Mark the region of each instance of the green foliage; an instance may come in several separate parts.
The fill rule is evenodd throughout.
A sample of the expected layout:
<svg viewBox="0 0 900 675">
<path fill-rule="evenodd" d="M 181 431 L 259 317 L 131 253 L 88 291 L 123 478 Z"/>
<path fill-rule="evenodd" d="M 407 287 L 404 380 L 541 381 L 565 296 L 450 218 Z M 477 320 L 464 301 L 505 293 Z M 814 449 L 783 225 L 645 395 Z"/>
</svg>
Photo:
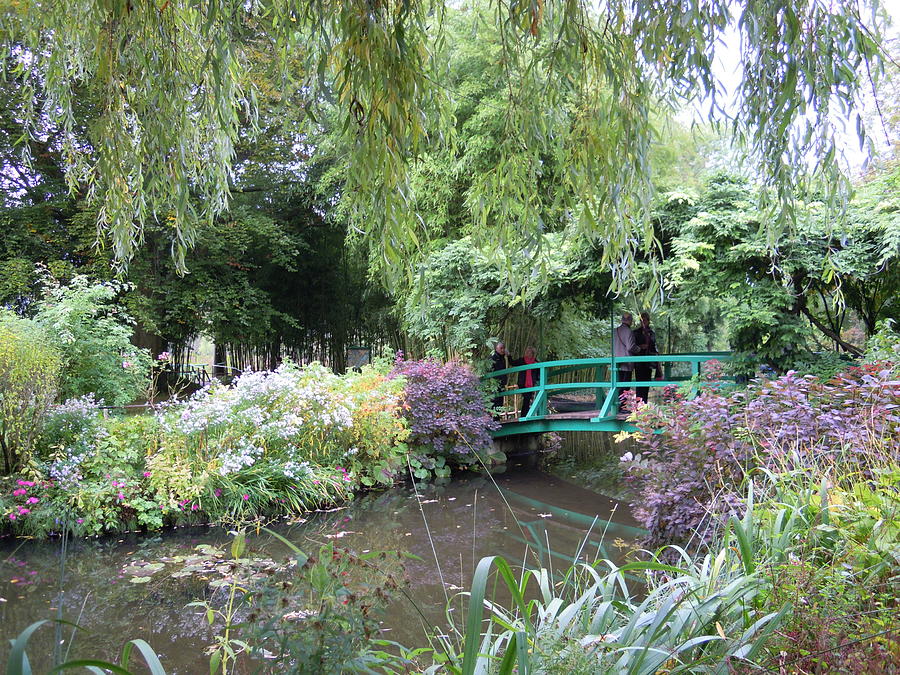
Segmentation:
<svg viewBox="0 0 900 675">
<path fill-rule="evenodd" d="M 544 275 L 530 274 L 538 263 L 536 253 L 524 251 L 507 266 L 498 263 L 488 247 L 479 247 L 474 237 L 466 236 L 437 247 L 423 262 L 410 287 L 404 290 L 401 301 L 404 327 L 410 336 L 422 342 L 426 348 L 444 358 L 476 357 L 483 352 L 491 336 L 501 335 L 519 351 L 529 344 L 536 346 L 540 339 L 558 355 L 583 355 L 597 349 L 608 349 L 608 322 L 605 316 L 611 303 L 603 297 L 610 278 L 598 270 L 591 249 L 577 247 L 562 234 L 548 234 L 543 255 Z M 510 275 L 527 278 L 515 294 L 510 292 Z M 543 333 L 537 330 L 538 321 L 543 327 Z"/>
<path fill-rule="evenodd" d="M 754 602 L 764 584 L 752 574 L 746 574 L 735 549 L 725 547 L 698 560 L 685 554 L 677 567 L 655 560 L 616 567 L 606 560 L 567 568 L 558 584 L 547 569 L 525 570 L 518 579 L 504 559 L 494 557 L 482 559 L 473 578 L 465 628 L 456 628 L 463 637 L 462 654 L 451 638 L 442 640 L 442 647 L 452 655 L 448 670 L 466 675 L 496 669 L 500 673 L 525 672 L 619 673 L 692 672 L 726 672 L 726 664 L 752 664 L 758 659 L 769 636 L 782 620 L 786 610 L 767 613 Z M 642 599 L 629 591 L 626 574 L 643 572 L 649 588 Z M 486 594 L 489 584 L 498 586 L 513 599 L 504 603 Z M 482 623 L 483 608 L 490 610 L 487 628 Z M 491 580 L 491 568 L 496 566 L 496 578 Z"/>
<path fill-rule="evenodd" d="M 845 370 L 851 363 L 850 359 L 845 355 L 834 352 L 821 352 L 802 357 L 793 364 L 794 369 L 800 373 L 806 375 L 812 375 L 824 381 L 830 380 L 839 373 Z"/>
<path fill-rule="evenodd" d="M 879 213 L 873 203 L 877 195 L 884 197 L 886 174 L 866 182 L 841 223 L 832 223 L 822 202 L 810 194 L 798 214 L 802 216 L 795 229 L 782 237 L 777 250 L 771 247 L 765 233 L 769 216 L 755 206 L 755 191 L 746 180 L 723 174 L 713 175 L 698 198 L 670 195 L 658 216 L 659 230 L 670 237 L 665 272 L 671 300 L 684 313 L 699 319 L 697 298 L 714 297 L 731 347 L 743 354 L 749 367 L 761 361 L 784 370 L 812 360 L 810 353 L 833 345 L 858 357 L 863 351 L 846 336 L 854 314 L 861 320 L 867 333 L 874 332 L 876 321 L 896 314 L 895 300 L 900 277 L 896 254 L 887 243 L 895 216 Z"/>
<path fill-rule="evenodd" d="M 82 189 L 97 207 L 99 225 L 110 232 L 116 257 L 127 260 L 140 242 L 143 225 L 157 219 L 169 223 L 177 259 L 195 242 L 198 223 L 225 208 L 240 129 L 256 122 L 256 91 L 248 63 L 263 52 L 279 77 L 273 87 L 281 98 L 306 113 L 311 130 L 330 114 L 335 133 L 329 144 L 346 163 L 342 196 L 346 214 L 376 243 L 390 271 L 414 262 L 422 231 L 410 167 L 439 143 L 452 141 L 454 100 L 469 93 L 455 91 L 446 67 L 453 50 L 448 17 L 477 13 L 500 71 L 490 83 L 502 110 L 502 140 L 491 172 L 478 172 L 470 200 L 478 225 L 491 228 L 512 257 L 527 243 L 538 244 L 545 226 L 543 209 L 534 207 L 534 187 L 550 164 L 558 167 L 559 200 L 551 212 L 573 214 L 572 223 L 579 234 L 604 240 L 603 263 L 610 263 L 647 242 L 651 184 L 652 111 L 664 105 L 716 96 L 720 84 L 713 72 L 714 50 L 722 35 L 735 30 L 742 46 L 737 101 L 725 117 L 756 156 L 779 225 L 794 221 L 793 197 L 811 156 L 833 202 L 842 198 L 833 113 L 852 110 L 867 68 L 880 71 L 878 22 L 851 2 L 781 4 L 719 1 L 680 8 L 677 22 L 671 6 L 652 0 L 635 5 L 619 0 L 598 9 L 588 2 L 487 4 L 327 2 L 300 6 L 280 0 L 262 5 L 234 0 L 174 0 L 163 6 L 83 0 L 75 3 L 31 2 L 3 14 L 0 35 L 10 56 L 4 72 L 19 85 L 19 108 L 30 139 L 46 140 L 48 127 L 57 130 L 67 185 L 74 192 Z M 95 106 L 93 123 L 83 128 L 76 113 L 85 88 Z M 865 142 L 865 125 L 858 119 L 857 134 Z"/>
<path fill-rule="evenodd" d="M 391 596 L 400 586 L 399 574 L 403 572 L 398 555 L 368 554 L 361 556 L 336 548 L 331 543 L 321 546 L 316 555 L 307 556 L 294 547 L 298 563 L 293 574 L 279 584 L 264 584 L 253 593 L 254 621 L 247 631 L 257 651 L 272 654 L 272 667 L 279 672 L 297 674 L 363 672 L 394 672 L 392 666 L 400 666 L 398 657 L 374 649 L 374 640 L 380 628 L 379 620 Z"/>
<path fill-rule="evenodd" d="M 818 669 L 851 673 L 890 672 L 899 645 L 892 633 L 900 565 L 900 523 L 897 518 L 899 504 L 895 488 L 900 472 L 895 462 L 891 465 L 879 464 L 866 473 L 850 473 L 829 487 L 827 477 L 816 485 L 817 476 L 804 471 L 788 470 L 767 475 L 760 481 L 761 493 L 771 495 L 758 504 L 759 537 L 768 544 L 769 561 L 762 572 L 771 581 L 763 600 L 773 606 L 787 601 L 794 606 L 771 648 L 772 653 L 790 654 L 789 666 L 807 672 Z M 821 468 L 827 469 L 827 458 Z"/>
<path fill-rule="evenodd" d="M 870 363 L 882 361 L 900 363 L 900 335 L 895 328 L 896 323 L 889 319 L 878 324 L 876 331 L 866 343 L 866 349 L 865 360 Z"/>
<path fill-rule="evenodd" d="M 47 332 L 30 320 L 18 318 L 6 310 L 0 309 L 0 446 L 3 458 L 3 474 L 10 474 L 28 461 L 48 410 L 57 395 L 61 356 L 51 343 Z"/>
<path fill-rule="evenodd" d="M 133 330 L 130 318 L 116 302 L 122 286 L 112 283 L 91 283 L 86 277 L 78 276 L 73 279 L 70 285 L 51 288 L 38 307 L 35 321 L 42 326 L 64 356 L 60 392 L 61 399 L 91 394 L 111 405 L 123 405 L 132 401 L 148 389 L 151 363 L 149 353 L 132 345 Z"/>
</svg>

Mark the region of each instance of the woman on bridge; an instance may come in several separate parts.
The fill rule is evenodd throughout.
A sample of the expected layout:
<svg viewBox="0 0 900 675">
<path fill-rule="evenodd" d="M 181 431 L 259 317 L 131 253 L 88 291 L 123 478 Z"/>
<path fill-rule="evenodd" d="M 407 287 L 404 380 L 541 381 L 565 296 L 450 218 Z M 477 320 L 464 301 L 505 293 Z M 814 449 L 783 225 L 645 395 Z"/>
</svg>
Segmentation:
<svg viewBox="0 0 900 675">
<path fill-rule="evenodd" d="M 540 382 L 540 369 L 530 369 L 519 372 L 517 384 L 520 389 L 525 388 L 529 388 L 538 386 Z M 516 366 L 529 365 L 538 362 L 536 358 L 536 351 L 534 347 L 528 345 L 524 352 L 523 358 L 515 360 L 512 365 Z M 520 418 L 525 417 L 529 410 L 534 397 L 534 392 L 527 392 L 522 394 L 522 402 L 520 412 Z"/>
</svg>

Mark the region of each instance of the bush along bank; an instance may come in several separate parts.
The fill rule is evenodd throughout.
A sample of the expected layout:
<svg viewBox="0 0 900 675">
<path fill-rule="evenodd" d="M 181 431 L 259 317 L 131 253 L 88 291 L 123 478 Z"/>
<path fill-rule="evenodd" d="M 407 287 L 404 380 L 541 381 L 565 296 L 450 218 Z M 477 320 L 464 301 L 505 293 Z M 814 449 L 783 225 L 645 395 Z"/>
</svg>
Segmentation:
<svg viewBox="0 0 900 675">
<path fill-rule="evenodd" d="M 744 571 L 756 578 L 755 606 L 765 614 L 787 608 L 757 661 L 774 672 L 900 673 L 900 626 L 897 622 L 900 587 L 900 390 L 896 363 L 883 361 L 850 368 L 827 379 L 790 372 L 776 379 L 759 381 L 742 390 L 710 388 L 691 401 L 674 394 L 666 405 L 641 407 L 631 416 L 642 451 L 636 456 L 626 455 L 623 462 L 641 495 L 635 511 L 650 533 L 645 544 L 655 547 L 678 544 L 663 553 L 667 561 L 680 557 L 683 550 L 699 554 L 728 540 L 738 554 Z"/>
<path fill-rule="evenodd" d="M 0 479 L 0 532 L 42 537 L 65 528 L 80 536 L 130 529 L 159 529 L 168 525 L 241 520 L 298 513 L 344 501 L 360 489 L 391 485 L 413 470 L 419 480 L 448 474 L 450 466 L 490 460 L 487 430 L 494 424 L 487 412 L 474 374 L 465 364 L 400 361 L 393 368 L 383 365 L 340 376 L 317 364 L 304 367 L 286 364 L 274 371 L 246 373 L 230 386 L 215 384 L 184 403 L 170 405 L 151 415 L 105 418 L 92 396 L 76 398 L 48 410 L 41 421 L 39 435 L 17 474 Z M 423 420 L 438 413 L 447 422 L 426 428 Z"/>
</svg>

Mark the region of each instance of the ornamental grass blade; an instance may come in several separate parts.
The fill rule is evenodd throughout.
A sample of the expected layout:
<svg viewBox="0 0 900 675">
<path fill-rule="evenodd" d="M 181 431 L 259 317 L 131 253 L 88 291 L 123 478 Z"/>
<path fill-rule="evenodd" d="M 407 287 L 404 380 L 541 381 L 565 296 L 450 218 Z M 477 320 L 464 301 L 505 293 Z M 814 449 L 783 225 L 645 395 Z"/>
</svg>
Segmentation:
<svg viewBox="0 0 900 675">
<path fill-rule="evenodd" d="M 123 666 L 127 669 L 130 659 L 131 653 L 134 647 L 138 648 L 150 670 L 151 675 L 166 675 L 165 670 L 156 653 L 148 643 L 142 639 L 133 639 L 127 643 L 123 649 L 123 653 L 121 661 Z"/>
<path fill-rule="evenodd" d="M 482 610 L 486 587 L 491 566 L 496 556 L 481 558 L 474 575 L 470 595 L 469 609 L 466 621 L 465 642 L 463 657 L 462 671 L 463 675 L 470 675 L 474 673 L 481 637 Z"/>
<path fill-rule="evenodd" d="M 308 556 L 293 543 L 281 535 L 268 528 L 264 527 L 261 529 L 279 540 L 287 546 L 295 555 L 298 562 L 298 566 L 302 567 L 308 561 Z"/>
<path fill-rule="evenodd" d="M 113 664 L 105 661 L 93 659 L 78 659 L 65 662 L 49 671 L 48 675 L 73 669 L 84 668 L 98 674 L 112 673 L 115 675 L 134 675 L 131 671 L 119 665 Z"/>
<path fill-rule="evenodd" d="M 34 632 L 43 625 L 49 622 L 46 620 L 42 620 L 33 623 L 24 629 L 14 640 L 10 640 L 11 648 L 7 664 L 6 675 L 31 675 L 32 672 L 26 651 L 27 644 Z"/>
<path fill-rule="evenodd" d="M 518 633 L 513 633 L 510 637 L 507 647 L 498 669 L 498 675 L 512 675 L 514 671 L 516 656 L 516 652 L 515 648 L 517 640 Z"/>
<path fill-rule="evenodd" d="M 741 560 L 745 573 L 749 575 L 755 572 L 756 566 L 753 554 L 752 537 L 753 536 L 752 523 L 749 530 L 748 530 L 743 523 L 732 516 L 731 521 L 739 547 Z"/>
</svg>

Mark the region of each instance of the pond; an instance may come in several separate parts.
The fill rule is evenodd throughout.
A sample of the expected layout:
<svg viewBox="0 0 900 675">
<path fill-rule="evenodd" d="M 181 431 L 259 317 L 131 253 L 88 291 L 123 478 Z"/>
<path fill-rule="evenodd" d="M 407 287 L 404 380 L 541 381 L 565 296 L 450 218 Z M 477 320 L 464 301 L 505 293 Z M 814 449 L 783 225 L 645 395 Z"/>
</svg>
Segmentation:
<svg viewBox="0 0 900 675">
<path fill-rule="evenodd" d="M 345 507 L 274 525 L 272 529 L 310 553 L 326 542 L 357 551 L 403 551 L 417 556 L 405 562 L 409 593 L 419 609 L 400 596 L 394 598 L 382 624 L 384 637 L 410 646 L 425 644 L 424 630 L 442 630 L 447 597 L 469 587 L 476 563 L 485 555 L 503 555 L 514 565 L 565 567 L 577 556 L 585 561 L 605 556 L 619 562 L 639 531 L 625 504 L 539 471 L 519 469 L 492 477 L 471 475 L 444 486 L 408 487 L 367 495 Z M 45 626 L 32 639 L 29 650 L 36 672 L 46 672 L 56 641 L 69 658 L 84 657 L 115 659 L 126 639 L 143 638 L 156 649 L 169 673 L 209 672 L 204 650 L 211 642 L 211 633 L 199 613 L 186 604 L 210 596 L 208 581 L 193 575 L 173 578 L 163 570 L 140 583 L 133 582 L 143 561 L 176 560 L 210 550 L 203 545 L 228 548 L 232 537 L 225 528 L 192 526 L 154 535 L 133 534 L 106 539 L 70 541 L 62 570 L 61 542 L 0 541 L 0 663 L 5 663 L 9 639 L 36 620 L 56 618 L 61 604 L 61 617 L 82 627 L 74 637 L 68 625 L 55 635 L 53 626 Z M 285 545 L 264 531 L 247 537 L 249 550 L 281 561 L 289 552 Z M 65 576 L 60 595 L 61 571 Z"/>
</svg>

